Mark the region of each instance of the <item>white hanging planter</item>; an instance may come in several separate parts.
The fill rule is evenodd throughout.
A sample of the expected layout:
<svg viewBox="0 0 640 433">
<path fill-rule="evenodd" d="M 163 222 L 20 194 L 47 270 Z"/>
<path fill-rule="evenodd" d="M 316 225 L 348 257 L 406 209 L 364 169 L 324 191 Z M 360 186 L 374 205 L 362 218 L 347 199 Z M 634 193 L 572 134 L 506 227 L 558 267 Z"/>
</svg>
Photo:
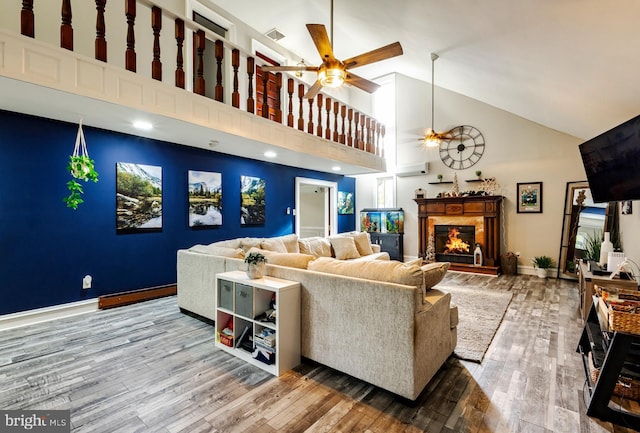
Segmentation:
<svg viewBox="0 0 640 433">
<path fill-rule="evenodd" d="M 72 155 L 69 158 L 69 162 L 67 169 L 74 179 L 84 180 L 86 182 L 90 180 L 94 182 L 98 182 L 98 174 L 95 170 L 94 166 L 95 162 L 89 158 L 84 135 L 82 128 L 82 122 L 80 120 L 74 148 Z M 83 192 L 82 185 L 73 179 L 66 184 L 71 194 L 63 199 L 67 206 L 75 210 L 79 204 L 83 202 L 81 195 Z"/>
</svg>

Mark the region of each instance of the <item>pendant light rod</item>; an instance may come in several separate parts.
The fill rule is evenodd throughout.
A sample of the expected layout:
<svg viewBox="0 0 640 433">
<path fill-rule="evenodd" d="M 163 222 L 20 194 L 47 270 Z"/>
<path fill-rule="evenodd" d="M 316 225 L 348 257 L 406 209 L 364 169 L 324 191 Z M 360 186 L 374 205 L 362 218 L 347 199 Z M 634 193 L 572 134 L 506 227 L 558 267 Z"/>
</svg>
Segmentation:
<svg viewBox="0 0 640 433">
<path fill-rule="evenodd" d="M 431 128 L 434 133 L 435 133 L 434 124 L 434 109 L 435 105 L 434 100 L 434 67 L 435 61 L 440 57 L 436 54 L 431 52 L 431 57 L 432 69 L 431 73 L 432 77 L 431 82 L 431 120 L 432 120 L 431 124 L 432 124 Z"/>
<path fill-rule="evenodd" d="M 332 0 L 330 2 L 330 44 L 333 51 L 334 36 L 333 31 L 334 11 L 334 1 Z"/>
</svg>

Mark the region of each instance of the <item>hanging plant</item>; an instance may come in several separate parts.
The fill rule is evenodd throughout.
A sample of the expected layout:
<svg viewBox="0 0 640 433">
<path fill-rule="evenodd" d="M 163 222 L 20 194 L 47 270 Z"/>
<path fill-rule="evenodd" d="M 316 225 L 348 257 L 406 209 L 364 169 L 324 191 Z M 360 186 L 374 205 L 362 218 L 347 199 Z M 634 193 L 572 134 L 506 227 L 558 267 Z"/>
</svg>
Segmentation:
<svg viewBox="0 0 640 433">
<path fill-rule="evenodd" d="M 90 158 L 86 147 L 86 143 L 82 128 L 82 121 L 80 121 L 74 149 L 73 153 L 69 158 L 69 163 L 66 170 L 75 178 L 66 183 L 71 195 L 62 199 L 69 208 L 76 210 L 79 204 L 84 202 L 81 196 L 84 192 L 81 184 L 76 179 L 80 180 L 98 182 L 98 174 L 95 170 L 95 162 Z"/>
</svg>

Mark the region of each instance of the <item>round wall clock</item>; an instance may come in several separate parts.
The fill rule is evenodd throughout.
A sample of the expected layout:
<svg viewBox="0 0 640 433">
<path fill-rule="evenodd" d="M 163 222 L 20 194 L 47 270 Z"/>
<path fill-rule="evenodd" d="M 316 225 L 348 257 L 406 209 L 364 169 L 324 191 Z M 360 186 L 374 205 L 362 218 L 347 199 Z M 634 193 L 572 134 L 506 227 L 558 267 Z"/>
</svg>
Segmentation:
<svg viewBox="0 0 640 433">
<path fill-rule="evenodd" d="M 448 134 L 449 138 L 441 141 L 439 151 L 442 162 L 447 166 L 453 169 L 458 170 L 469 168 L 478 162 L 482 156 L 485 148 L 485 141 L 483 135 L 477 128 L 466 125 L 453 128 Z"/>
</svg>

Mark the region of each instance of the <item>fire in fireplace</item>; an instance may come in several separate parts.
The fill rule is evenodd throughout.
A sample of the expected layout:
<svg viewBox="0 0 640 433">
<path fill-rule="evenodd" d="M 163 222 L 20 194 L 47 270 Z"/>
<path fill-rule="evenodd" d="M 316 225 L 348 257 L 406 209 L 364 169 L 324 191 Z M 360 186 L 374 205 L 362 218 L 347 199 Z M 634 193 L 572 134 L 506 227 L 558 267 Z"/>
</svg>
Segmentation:
<svg viewBox="0 0 640 433">
<path fill-rule="evenodd" d="M 459 226 L 441 225 L 434 225 L 436 261 L 446 261 L 460 263 L 474 264 L 473 253 L 473 246 L 475 243 L 475 227 L 472 225 Z"/>
</svg>

